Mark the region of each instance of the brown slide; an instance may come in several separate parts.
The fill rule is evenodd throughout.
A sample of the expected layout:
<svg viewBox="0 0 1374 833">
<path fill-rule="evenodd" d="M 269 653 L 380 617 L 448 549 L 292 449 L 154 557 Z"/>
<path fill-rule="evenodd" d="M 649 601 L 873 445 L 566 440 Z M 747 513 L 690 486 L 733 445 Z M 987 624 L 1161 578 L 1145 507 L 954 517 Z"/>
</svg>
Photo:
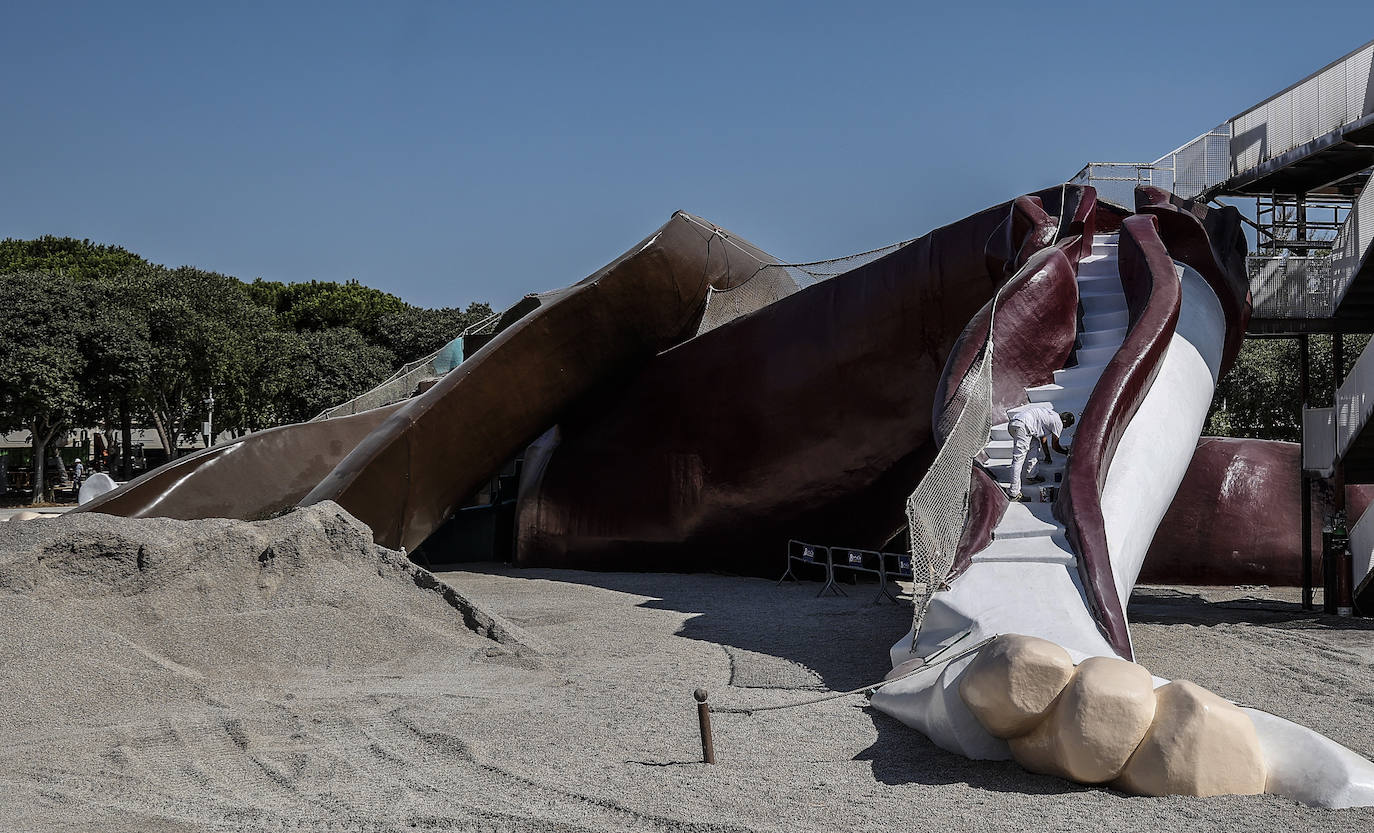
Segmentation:
<svg viewBox="0 0 1374 833">
<path fill-rule="evenodd" d="M 372 527 L 377 542 L 386 546 L 416 548 L 506 460 L 558 421 L 566 410 L 598 389 L 602 398 L 612 395 L 615 386 L 660 352 L 695 333 L 709 291 L 741 283 L 775 260 L 747 243 L 679 211 L 655 233 L 602 270 L 567 289 L 538 297 L 537 305 L 425 393 L 405 403 L 348 455 L 301 501 L 302 506 L 333 499 Z"/>
<path fill-rule="evenodd" d="M 188 455 L 157 468 L 73 510 L 131 517 L 162 517 L 188 520 L 212 517 L 259 520 L 293 507 L 352 449 L 400 406 L 393 405 L 339 418 L 288 425 L 259 432 Z"/>
</svg>

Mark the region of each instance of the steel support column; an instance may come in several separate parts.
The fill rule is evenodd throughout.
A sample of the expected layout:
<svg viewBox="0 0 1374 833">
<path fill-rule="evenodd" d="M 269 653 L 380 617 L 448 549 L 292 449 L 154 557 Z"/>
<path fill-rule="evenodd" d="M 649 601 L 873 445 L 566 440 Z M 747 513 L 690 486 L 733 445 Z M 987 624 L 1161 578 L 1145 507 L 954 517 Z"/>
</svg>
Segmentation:
<svg viewBox="0 0 1374 833">
<path fill-rule="evenodd" d="M 1312 505 L 1311 482 L 1302 459 L 1300 457 L 1301 511 L 1301 540 L 1302 610 L 1314 610 L 1312 578 L 1313 556 L 1311 537 L 1312 531 L 1311 525 Z M 1305 334 L 1299 336 L 1300 389 L 1299 424 L 1301 430 L 1303 412 L 1309 404 L 1309 370 L 1310 366 L 1309 345 L 1309 337 Z"/>
</svg>

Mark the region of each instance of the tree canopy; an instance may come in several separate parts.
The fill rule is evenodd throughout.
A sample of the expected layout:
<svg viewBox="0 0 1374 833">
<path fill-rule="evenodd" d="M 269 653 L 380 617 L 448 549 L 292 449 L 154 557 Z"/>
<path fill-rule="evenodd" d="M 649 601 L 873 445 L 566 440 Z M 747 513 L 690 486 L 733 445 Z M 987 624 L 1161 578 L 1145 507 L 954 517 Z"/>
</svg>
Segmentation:
<svg viewBox="0 0 1374 833">
<path fill-rule="evenodd" d="M 213 395 L 215 431 L 247 432 L 303 420 L 375 386 L 401 366 L 436 350 L 491 312 L 487 304 L 436 310 L 413 307 L 394 295 L 351 281 L 290 283 L 256 280 L 251 283 L 192 267 L 166 269 L 120 247 L 69 238 L 45 237 L 34 240 L 0 240 L 0 403 L 0 430 L 29 429 L 38 460 L 63 427 L 139 423 L 155 425 L 169 454 L 175 455 L 178 439 L 198 436 Z"/>
<path fill-rule="evenodd" d="M 1246 340 L 1233 367 L 1217 386 L 1205 431 L 1212 435 L 1256 438 L 1300 442 L 1300 344 L 1295 338 L 1251 338 Z M 1332 404 L 1335 386 L 1332 339 L 1329 335 L 1309 335 L 1309 407 L 1326 407 Z M 1344 337 L 1344 378 L 1369 342 L 1369 335 Z"/>
</svg>

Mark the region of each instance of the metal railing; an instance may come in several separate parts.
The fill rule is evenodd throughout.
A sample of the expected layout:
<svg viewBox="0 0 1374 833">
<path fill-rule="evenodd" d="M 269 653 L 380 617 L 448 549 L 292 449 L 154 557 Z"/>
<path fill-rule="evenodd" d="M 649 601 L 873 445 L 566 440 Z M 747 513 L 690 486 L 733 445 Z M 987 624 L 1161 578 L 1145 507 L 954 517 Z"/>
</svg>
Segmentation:
<svg viewBox="0 0 1374 833">
<path fill-rule="evenodd" d="M 1238 176 L 1303 145 L 1355 122 L 1374 112 L 1374 40 L 1240 114 L 1228 122 L 1230 137 L 1230 177 Z"/>
<path fill-rule="evenodd" d="M 1359 358 L 1343 383 L 1336 391 L 1334 407 L 1335 459 L 1343 459 L 1351 444 L 1367 422 L 1374 407 L 1374 350 L 1366 349 Z"/>
<path fill-rule="evenodd" d="M 1348 214 L 1336 237 L 1329 255 L 1304 257 L 1286 256 L 1252 256 L 1247 259 L 1247 270 L 1251 288 L 1254 318 L 1281 319 L 1316 319 L 1333 317 L 1374 245 L 1374 188 L 1366 187 Z"/>
<path fill-rule="evenodd" d="M 1130 209 L 1134 209 L 1134 188 L 1143 185 L 1151 185 L 1167 189 L 1172 189 L 1174 175 L 1172 169 L 1158 168 L 1151 163 L 1090 162 L 1069 180 L 1070 184 L 1091 185 L 1097 192 L 1098 198 Z"/>
<path fill-rule="evenodd" d="M 1284 257 L 1250 256 L 1246 260 L 1253 305 L 1252 317 L 1259 319 L 1318 319 L 1329 318 L 1334 310 L 1336 299 L 1333 295 L 1332 263 L 1330 257 Z"/>
<path fill-rule="evenodd" d="M 1335 305 L 1339 305 L 1374 243 L 1374 188 L 1366 186 L 1362 191 L 1360 197 L 1351 210 L 1336 237 L 1331 252 L 1333 279 L 1333 292 Z"/>
<path fill-rule="evenodd" d="M 1184 198 L 1197 197 L 1286 153 L 1374 114 L 1374 40 L 1313 74 L 1154 161 L 1146 163 L 1089 163 L 1071 182 L 1105 187 L 1108 200 L 1120 203 L 1120 183 L 1130 181 L 1163 187 Z"/>
</svg>

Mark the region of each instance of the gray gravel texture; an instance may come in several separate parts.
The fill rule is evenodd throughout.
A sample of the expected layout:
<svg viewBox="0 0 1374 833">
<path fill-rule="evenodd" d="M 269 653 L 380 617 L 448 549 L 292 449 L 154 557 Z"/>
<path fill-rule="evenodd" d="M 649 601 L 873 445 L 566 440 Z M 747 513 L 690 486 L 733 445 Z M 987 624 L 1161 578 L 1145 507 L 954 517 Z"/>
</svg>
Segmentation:
<svg viewBox="0 0 1374 833">
<path fill-rule="evenodd" d="M 332 507 L 315 515 L 259 523 L 138 521 L 121 547 L 85 544 L 94 530 L 76 529 L 63 546 L 39 545 L 31 531 L 0 530 L 0 611 L 6 660 L 0 698 L 0 830 L 648 830 L 1229 831 L 1374 829 L 1374 810 L 1322 811 L 1276 797 L 1138 798 L 1026 773 L 1010 762 L 973 762 L 945 753 L 908 728 L 866 707 L 862 695 L 770 713 L 714 715 L 718 766 L 701 765 L 692 689 L 703 685 L 722 708 L 782 703 L 872 683 L 888 669 L 887 648 L 908 626 L 908 608 L 872 603 L 872 586 L 851 587 L 849 597 L 815 597 L 818 586 L 712 575 L 589 573 L 480 566 L 439 575 L 467 613 L 368 543 L 353 520 Z M 1304 614 L 1290 592 L 1146 588 L 1131 605 L 1139 659 L 1160 675 L 1190 678 L 1231 698 L 1313 725 L 1367 756 L 1374 754 L 1374 638 L 1370 622 Z M 144 570 L 126 552 L 139 535 L 144 542 Z M 258 557 L 269 546 L 277 554 L 265 568 Z"/>
</svg>

